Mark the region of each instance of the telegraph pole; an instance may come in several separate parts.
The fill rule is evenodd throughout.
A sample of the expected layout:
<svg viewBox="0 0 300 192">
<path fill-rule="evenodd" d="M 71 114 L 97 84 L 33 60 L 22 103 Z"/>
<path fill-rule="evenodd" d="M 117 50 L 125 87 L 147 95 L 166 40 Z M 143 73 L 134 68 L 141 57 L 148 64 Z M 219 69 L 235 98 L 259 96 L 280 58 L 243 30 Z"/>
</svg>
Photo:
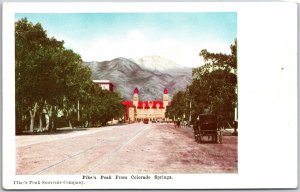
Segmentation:
<svg viewBox="0 0 300 192">
<path fill-rule="evenodd" d="M 78 124 L 80 120 L 80 105 L 79 100 L 78 98 L 77 106 L 77 110 L 78 120 Z"/>
<path fill-rule="evenodd" d="M 190 109 L 189 114 L 189 127 L 191 123 L 191 100 L 190 102 L 190 106 L 189 104 Z"/>
</svg>

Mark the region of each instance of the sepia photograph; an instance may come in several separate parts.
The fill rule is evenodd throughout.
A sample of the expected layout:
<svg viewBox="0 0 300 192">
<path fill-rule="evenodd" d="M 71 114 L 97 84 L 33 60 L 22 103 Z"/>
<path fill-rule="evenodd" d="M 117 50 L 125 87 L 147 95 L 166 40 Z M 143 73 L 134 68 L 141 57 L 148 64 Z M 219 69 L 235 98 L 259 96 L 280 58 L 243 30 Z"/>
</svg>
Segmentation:
<svg viewBox="0 0 300 192">
<path fill-rule="evenodd" d="M 291 187 L 295 186 L 295 180 L 286 180 L 288 174 L 295 178 L 295 144 L 297 140 L 295 114 L 296 72 L 297 61 L 295 44 L 296 30 L 293 20 L 296 12 L 291 3 L 274 4 L 266 3 L 262 7 L 272 6 L 267 15 L 255 3 L 245 7 L 241 4 L 153 2 L 143 3 L 132 2 L 118 3 L 107 2 L 103 3 L 36 3 L 36 8 L 27 3 L 7 3 L 4 7 L 4 20 L 3 57 L 4 64 L 3 77 L 4 102 L 3 143 L 4 184 L 6 189 L 197 189 Z M 285 138 L 281 143 L 283 126 L 287 130 Z M 276 20 L 275 13 L 284 13 L 284 17 Z M 266 21 L 272 33 L 267 32 Z M 276 34 L 286 34 L 284 38 Z M 287 24 L 286 19 L 290 19 L 291 23 Z M 249 14 L 256 11 L 256 15 Z"/>
</svg>

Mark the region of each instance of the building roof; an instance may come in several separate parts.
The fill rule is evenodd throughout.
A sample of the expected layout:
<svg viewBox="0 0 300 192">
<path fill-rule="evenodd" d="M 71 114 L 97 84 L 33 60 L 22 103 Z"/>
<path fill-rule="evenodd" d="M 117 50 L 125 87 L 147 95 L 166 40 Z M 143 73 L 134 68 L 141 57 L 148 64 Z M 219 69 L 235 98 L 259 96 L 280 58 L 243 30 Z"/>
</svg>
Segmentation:
<svg viewBox="0 0 300 192">
<path fill-rule="evenodd" d="M 135 88 L 133 93 L 136 94 L 140 93 L 139 92 L 138 88 L 137 87 Z"/>
<path fill-rule="evenodd" d="M 155 106 L 158 108 L 162 109 L 163 107 L 163 101 L 158 101 L 154 100 L 156 101 L 138 101 L 138 107 L 136 108 L 140 109 L 145 108 L 145 109 L 149 109 L 151 105 L 153 109 L 154 107 L 155 109 Z M 122 102 L 122 105 L 129 107 L 133 107 L 134 105 L 133 106 L 133 101 L 131 100 L 126 100 Z"/>
<path fill-rule="evenodd" d="M 129 107 L 133 107 L 133 101 L 131 100 L 124 100 L 123 102 L 122 100 L 122 105 Z"/>
<path fill-rule="evenodd" d="M 168 94 L 168 91 L 166 87 L 164 90 L 164 94 Z"/>
<path fill-rule="evenodd" d="M 93 80 L 94 83 L 110 83 L 110 81 L 108 80 Z"/>
<path fill-rule="evenodd" d="M 137 87 L 135 88 L 133 93 L 136 94 L 140 93 L 139 92 L 138 88 Z M 164 90 L 164 94 L 168 94 L 168 89 L 166 87 Z"/>
</svg>

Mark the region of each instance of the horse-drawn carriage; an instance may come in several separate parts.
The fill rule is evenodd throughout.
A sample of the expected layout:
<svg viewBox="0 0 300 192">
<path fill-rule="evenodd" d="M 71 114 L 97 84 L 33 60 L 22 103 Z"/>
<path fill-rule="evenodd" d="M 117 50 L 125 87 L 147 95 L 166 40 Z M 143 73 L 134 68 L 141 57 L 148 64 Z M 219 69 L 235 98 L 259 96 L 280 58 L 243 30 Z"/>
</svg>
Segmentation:
<svg viewBox="0 0 300 192">
<path fill-rule="evenodd" d="M 219 125 L 218 121 L 218 117 L 217 115 L 207 114 L 203 114 L 199 115 L 196 123 L 193 127 L 194 131 L 195 141 L 199 143 L 208 142 L 209 142 L 210 138 L 213 143 L 222 143 L 222 131 Z M 208 138 L 206 139 L 205 140 L 205 135 Z"/>
</svg>

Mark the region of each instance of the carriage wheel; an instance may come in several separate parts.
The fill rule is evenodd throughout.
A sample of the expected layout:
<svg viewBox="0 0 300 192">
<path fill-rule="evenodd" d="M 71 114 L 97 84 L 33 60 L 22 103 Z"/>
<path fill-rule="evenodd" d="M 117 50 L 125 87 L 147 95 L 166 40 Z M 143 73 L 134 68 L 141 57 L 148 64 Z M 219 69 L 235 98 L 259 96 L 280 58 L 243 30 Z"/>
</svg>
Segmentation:
<svg viewBox="0 0 300 192">
<path fill-rule="evenodd" d="M 199 134 L 199 129 L 196 127 L 195 126 L 194 133 L 194 137 L 196 142 L 199 142 L 199 136 L 200 132 Z"/>
<path fill-rule="evenodd" d="M 197 143 L 200 143 L 201 141 L 201 137 L 199 133 L 197 135 Z"/>
<path fill-rule="evenodd" d="M 214 143 L 218 143 L 218 134 L 219 133 L 215 134 L 211 137 L 213 137 L 213 141 Z"/>
<path fill-rule="evenodd" d="M 220 130 L 218 134 L 218 143 L 221 144 L 222 144 L 222 131 Z"/>
<path fill-rule="evenodd" d="M 202 139 L 203 135 L 201 132 L 201 129 L 199 132 L 199 143 L 202 143 Z"/>
</svg>

